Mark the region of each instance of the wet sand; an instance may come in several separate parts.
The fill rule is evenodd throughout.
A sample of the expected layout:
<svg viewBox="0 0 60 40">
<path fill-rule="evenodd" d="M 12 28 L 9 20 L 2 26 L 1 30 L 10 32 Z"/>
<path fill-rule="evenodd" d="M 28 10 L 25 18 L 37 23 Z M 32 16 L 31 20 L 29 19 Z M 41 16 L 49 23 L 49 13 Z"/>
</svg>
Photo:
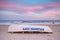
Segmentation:
<svg viewBox="0 0 60 40">
<path fill-rule="evenodd" d="M 8 30 L 9 25 L 0 25 L 0 40 L 60 40 L 60 25 L 49 25 L 53 32 L 54 33 L 49 34 L 51 33 L 9 33 L 7 32 Z"/>
</svg>

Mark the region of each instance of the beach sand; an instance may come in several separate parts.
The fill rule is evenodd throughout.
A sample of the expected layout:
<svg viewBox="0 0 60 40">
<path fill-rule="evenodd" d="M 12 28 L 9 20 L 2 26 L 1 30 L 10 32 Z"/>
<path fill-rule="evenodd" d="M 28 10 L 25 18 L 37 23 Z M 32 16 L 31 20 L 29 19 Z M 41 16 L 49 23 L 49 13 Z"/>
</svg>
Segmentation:
<svg viewBox="0 0 60 40">
<path fill-rule="evenodd" d="M 8 29 L 9 25 L 0 25 L 0 40 L 60 40 L 60 25 L 47 25 L 50 26 L 51 30 L 52 28 L 53 33 L 49 34 L 51 33 L 8 33 Z"/>
</svg>

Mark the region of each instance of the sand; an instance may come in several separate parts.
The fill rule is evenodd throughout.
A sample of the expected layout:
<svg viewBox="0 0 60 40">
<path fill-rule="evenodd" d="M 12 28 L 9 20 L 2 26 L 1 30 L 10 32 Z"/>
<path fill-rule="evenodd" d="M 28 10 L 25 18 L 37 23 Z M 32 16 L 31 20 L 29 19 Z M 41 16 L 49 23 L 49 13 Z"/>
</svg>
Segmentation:
<svg viewBox="0 0 60 40">
<path fill-rule="evenodd" d="M 60 25 L 49 25 L 53 32 L 54 33 L 48 34 L 50 33 L 42 33 L 44 34 L 40 33 L 24 33 L 26 34 L 22 33 L 9 33 L 7 32 L 8 30 L 9 25 L 0 25 L 0 40 L 60 40 Z"/>
</svg>

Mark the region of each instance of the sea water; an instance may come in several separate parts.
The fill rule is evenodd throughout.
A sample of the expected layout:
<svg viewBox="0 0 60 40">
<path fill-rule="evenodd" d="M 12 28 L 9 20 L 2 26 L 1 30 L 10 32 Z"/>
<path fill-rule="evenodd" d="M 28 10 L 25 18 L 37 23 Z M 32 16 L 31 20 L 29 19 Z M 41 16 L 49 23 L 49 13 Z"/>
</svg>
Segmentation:
<svg viewBox="0 0 60 40">
<path fill-rule="evenodd" d="M 15 24 L 13 23 L 18 24 L 60 24 L 60 20 L 0 20 L 0 25 L 6 25 Z"/>
</svg>

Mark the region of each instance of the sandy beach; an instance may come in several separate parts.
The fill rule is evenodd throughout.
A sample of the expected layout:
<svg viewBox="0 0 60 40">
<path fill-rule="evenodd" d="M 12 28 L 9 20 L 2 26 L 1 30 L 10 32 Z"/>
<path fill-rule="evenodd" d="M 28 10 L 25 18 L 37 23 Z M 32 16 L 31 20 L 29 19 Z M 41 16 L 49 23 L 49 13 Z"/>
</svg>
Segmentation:
<svg viewBox="0 0 60 40">
<path fill-rule="evenodd" d="M 50 26 L 51 30 L 52 28 L 53 33 L 52 34 L 44 33 L 43 34 L 39 33 L 38 34 L 36 33 L 37 34 L 33 33 L 24 33 L 26 34 L 22 33 L 8 33 L 8 29 L 9 25 L 0 25 L 0 40 L 60 40 L 60 25 L 47 25 Z"/>
</svg>

